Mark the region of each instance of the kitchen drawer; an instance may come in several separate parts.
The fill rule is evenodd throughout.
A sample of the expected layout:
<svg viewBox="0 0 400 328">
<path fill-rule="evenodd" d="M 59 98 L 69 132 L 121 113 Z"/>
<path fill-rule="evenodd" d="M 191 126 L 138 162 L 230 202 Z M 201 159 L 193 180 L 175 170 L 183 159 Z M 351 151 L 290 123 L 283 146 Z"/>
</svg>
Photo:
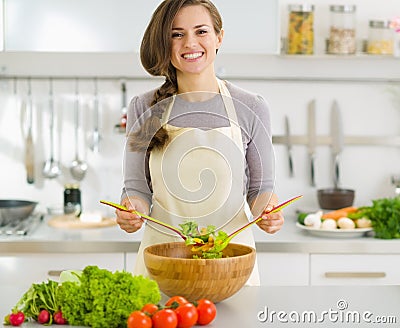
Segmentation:
<svg viewBox="0 0 400 328">
<path fill-rule="evenodd" d="M 124 269 L 124 253 L 82 253 L 78 254 L 64 253 L 41 254 L 21 254 L 10 256 L 0 256 L 1 284 L 8 285 L 20 284 L 23 283 L 27 288 L 31 284 L 46 281 L 47 279 L 58 280 L 58 275 L 62 270 L 71 269 L 82 269 L 88 265 L 96 265 L 102 268 L 112 271 Z"/>
<path fill-rule="evenodd" d="M 136 260 L 137 254 L 137 252 L 128 252 L 130 253 L 125 253 L 125 270 L 129 272 L 133 272 Z"/>
<path fill-rule="evenodd" d="M 61 271 L 67 269 L 82 269 L 88 265 L 96 265 L 101 268 L 107 269 L 111 271 L 124 270 L 124 253 L 84 253 L 78 254 L 64 253 L 44 254 L 40 253 L 36 254 L 21 254 L 10 256 L 4 255 L 0 255 L 0 272 L 1 276 L 0 285 L 0 309 L 4 315 L 9 311 L 29 288 L 32 283 L 41 283 L 49 279 L 58 281 L 58 276 Z"/>
<path fill-rule="evenodd" d="M 385 285 L 400 284 L 400 254 L 382 255 L 340 254 L 324 255 L 312 254 L 310 258 L 310 271 L 311 285 Z"/>
<path fill-rule="evenodd" d="M 257 258 L 260 275 L 261 285 L 266 286 L 304 286 L 309 284 L 309 255 L 304 253 L 272 253 L 262 252 L 257 254 Z"/>
</svg>

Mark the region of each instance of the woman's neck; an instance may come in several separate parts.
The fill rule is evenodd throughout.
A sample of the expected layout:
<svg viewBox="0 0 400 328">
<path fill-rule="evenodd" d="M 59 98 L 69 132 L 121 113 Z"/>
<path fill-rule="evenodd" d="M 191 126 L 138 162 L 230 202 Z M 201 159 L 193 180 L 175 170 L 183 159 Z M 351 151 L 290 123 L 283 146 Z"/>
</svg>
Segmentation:
<svg viewBox="0 0 400 328">
<path fill-rule="evenodd" d="M 198 75 L 178 74 L 177 78 L 178 86 L 178 94 L 194 92 L 202 92 L 219 93 L 219 87 L 217 78 L 214 74 L 205 76 L 203 75 Z"/>
</svg>

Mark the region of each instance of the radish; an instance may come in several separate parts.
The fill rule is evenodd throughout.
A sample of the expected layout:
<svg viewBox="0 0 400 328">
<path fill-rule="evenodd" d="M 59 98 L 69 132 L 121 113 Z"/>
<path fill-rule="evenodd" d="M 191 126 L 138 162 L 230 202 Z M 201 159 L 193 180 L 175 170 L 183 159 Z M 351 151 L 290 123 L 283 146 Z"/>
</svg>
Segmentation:
<svg viewBox="0 0 400 328">
<path fill-rule="evenodd" d="M 18 326 L 22 325 L 22 324 L 25 320 L 25 316 L 23 312 L 19 311 L 20 312 L 11 313 L 9 317 L 10 324 L 13 326 Z"/>
<path fill-rule="evenodd" d="M 39 313 L 37 321 L 41 324 L 44 324 L 49 323 L 51 317 L 49 311 L 48 311 L 44 309 L 39 312 Z"/>
<path fill-rule="evenodd" d="M 67 320 L 63 317 L 63 315 L 61 311 L 56 311 L 58 312 L 54 313 L 53 317 L 54 321 L 56 324 L 63 325 L 67 324 Z"/>
</svg>

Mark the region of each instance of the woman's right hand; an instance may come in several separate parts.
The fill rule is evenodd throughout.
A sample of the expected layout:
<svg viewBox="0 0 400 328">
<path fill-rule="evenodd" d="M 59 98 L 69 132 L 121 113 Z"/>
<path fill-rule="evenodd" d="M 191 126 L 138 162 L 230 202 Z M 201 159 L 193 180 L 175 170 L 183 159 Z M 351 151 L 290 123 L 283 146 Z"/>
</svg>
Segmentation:
<svg viewBox="0 0 400 328">
<path fill-rule="evenodd" d="M 117 224 L 119 225 L 121 229 L 129 233 L 132 233 L 137 231 L 141 228 L 143 223 L 143 219 L 138 215 L 134 213 L 123 211 L 117 209 L 115 213 L 117 217 L 116 220 Z M 149 207 L 145 201 L 136 197 L 127 197 L 122 200 L 121 204 L 130 210 L 136 210 L 147 215 L 149 211 Z"/>
</svg>

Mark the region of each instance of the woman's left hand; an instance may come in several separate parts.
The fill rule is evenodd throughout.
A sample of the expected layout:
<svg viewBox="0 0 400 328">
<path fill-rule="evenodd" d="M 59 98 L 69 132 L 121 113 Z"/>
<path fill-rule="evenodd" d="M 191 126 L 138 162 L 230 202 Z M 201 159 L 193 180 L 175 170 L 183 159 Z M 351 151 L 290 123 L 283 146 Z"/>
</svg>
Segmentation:
<svg viewBox="0 0 400 328">
<path fill-rule="evenodd" d="M 274 213 L 267 214 L 265 213 L 272 209 L 272 207 L 267 207 L 262 216 L 262 220 L 260 220 L 257 224 L 261 229 L 268 233 L 273 234 L 279 231 L 282 227 L 284 223 L 284 219 L 282 211 L 281 211 Z"/>
</svg>

